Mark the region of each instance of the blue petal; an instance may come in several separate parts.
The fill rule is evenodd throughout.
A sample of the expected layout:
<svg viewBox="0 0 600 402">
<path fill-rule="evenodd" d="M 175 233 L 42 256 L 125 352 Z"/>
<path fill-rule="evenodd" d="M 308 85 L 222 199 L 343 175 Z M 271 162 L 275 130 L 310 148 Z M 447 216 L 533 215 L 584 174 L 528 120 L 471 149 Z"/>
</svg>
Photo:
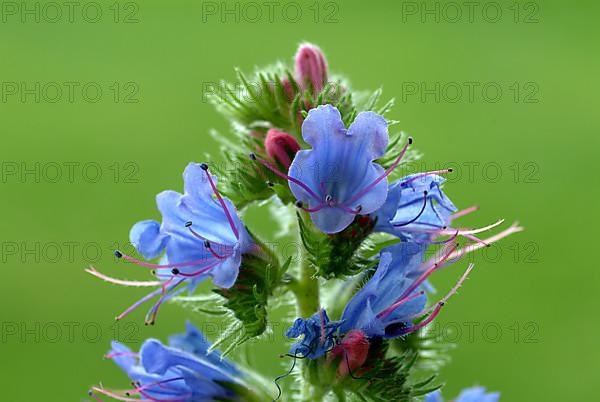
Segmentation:
<svg viewBox="0 0 600 402">
<path fill-rule="evenodd" d="M 235 366 L 226 359 L 223 359 L 220 352 L 216 350 L 208 353 L 211 344 L 204 336 L 201 331 L 196 328 L 189 320 L 186 324 L 186 332 L 183 334 L 177 334 L 169 337 L 169 346 L 192 354 L 204 359 L 207 359 L 217 366 L 221 366 L 232 374 L 239 374 L 239 372 Z"/>
<path fill-rule="evenodd" d="M 290 188 L 295 197 L 310 209 L 320 208 L 318 212 L 311 213 L 315 225 L 325 233 L 336 233 L 347 227 L 357 214 L 350 212 L 360 206 L 360 214 L 367 214 L 373 212 L 382 206 L 387 196 L 387 182 L 385 178 L 375 183 L 378 178 L 383 175 L 384 169 L 373 161 L 383 155 L 388 144 L 387 124 L 384 118 L 372 112 L 364 112 L 359 114 L 348 130 L 344 126 L 339 110 L 330 105 L 322 105 L 310 111 L 302 126 L 303 138 L 312 146 L 312 150 L 304 150 L 297 153 L 289 169 L 289 175 L 302 182 L 305 186 L 299 185 L 293 181 L 289 182 Z M 333 199 L 332 205 L 323 206 L 328 195 Z"/>
<path fill-rule="evenodd" d="M 198 356 L 173 348 L 165 346 L 155 339 L 148 339 L 143 344 L 140 351 L 140 361 L 145 370 L 150 373 L 163 374 L 173 367 L 182 366 L 196 372 L 199 376 L 203 376 L 213 380 L 226 381 L 230 382 L 234 381 L 233 376 L 220 366 L 213 364 L 208 358 Z"/>
<path fill-rule="evenodd" d="M 139 253 L 143 255 L 147 259 L 153 259 L 159 256 L 162 252 L 169 237 L 160 232 L 160 225 L 157 221 L 151 220 L 145 220 L 137 223 L 131 228 L 129 236 L 131 242 Z"/>
<path fill-rule="evenodd" d="M 435 230 L 450 224 L 450 214 L 457 210 L 449 198 L 442 192 L 441 187 L 445 179 L 437 175 L 428 175 L 411 181 L 416 175 L 409 175 L 393 183 L 390 187 L 386 202 L 375 214 L 377 222 L 374 230 L 393 234 L 405 240 L 412 240 L 427 241 L 431 236 L 427 234 L 419 233 L 418 230 Z M 421 213 L 424 203 L 424 191 L 427 191 L 427 202 L 425 210 Z M 419 218 L 412 222 L 417 217 Z"/>
<path fill-rule="evenodd" d="M 425 396 L 424 401 L 425 402 L 444 402 L 444 400 L 443 398 L 440 390 L 436 390 L 436 391 L 430 393 Z"/>
<path fill-rule="evenodd" d="M 463 390 L 458 397 L 455 402 L 495 402 L 499 401 L 500 393 L 486 393 L 485 387 L 474 387 Z"/>
<path fill-rule="evenodd" d="M 108 355 L 113 355 L 112 359 L 121 369 L 127 373 L 137 364 L 137 358 L 133 354 L 130 348 L 121 343 L 116 341 L 111 341 L 111 350 Z"/>
<path fill-rule="evenodd" d="M 374 275 L 352 298 L 348 303 L 342 315 L 342 323 L 340 329 L 342 333 L 346 333 L 352 329 L 360 329 L 370 336 L 381 336 L 392 337 L 396 335 L 395 329 L 400 325 L 404 326 L 410 326 L 412 317 L 424 309 L 426 302 L 426 296 L 422 295 L 402 304 L 381 317 L 376 316 L 398 301 L 414 280 L 407 276 L 407 261 L 420 260 L 421 255 L 420 250 L 410 250 L 415 254 L 397 254 L 395 259 L 393 254 L 389 252 L 382 252 L 380 256 L 380 262 Z"/>
<path fill-rule="evenodd" d="M 331 322 L 323 309 L 307 319 L 298 318 L 286 332 L 286 336 L 290 338 L 296 338 L 302 336 L 304 337 L 292 345 L 290 349 L 290 354 L 315 359 L 324 355 L 330 350 L 334 343 L 333 337 L 339 326 L 339 322 Z"/>
</svg>

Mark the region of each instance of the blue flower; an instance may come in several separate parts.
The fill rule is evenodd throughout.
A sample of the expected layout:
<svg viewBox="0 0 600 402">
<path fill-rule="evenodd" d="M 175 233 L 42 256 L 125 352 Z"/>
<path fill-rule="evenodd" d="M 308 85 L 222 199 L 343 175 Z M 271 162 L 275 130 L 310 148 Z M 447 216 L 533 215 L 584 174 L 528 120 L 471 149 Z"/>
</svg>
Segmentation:
<svg viewBox="0 0 600 402">
<path fill-rule="evenodd" d="M 326 354 L 334 346 L 334 335 L 340 324 L 337 322 L 331 322 L 325 310 L 321 310 L 307 319 L 300 318 L 296 319 L 292 326 L 286 332 L 286 336 L 290 338 L 297 338 L 301 336 L 303 337 L 291 346 L 290 354 L 300 357 L 306 357 L 312 359 L 318 358 Z"/>
<path fill-rule="evenodd" d="M 116 319 L 124 317 L 143 303 L 160 295 L 159 300 L 150 309 L 146 317 L 146 323 L 154 323 L 159 307 L 166 301 L 185 290 L 181 285 L 187 285 L 187 289 L 192 292 L 198 284 L 210 276 L 217 287 L 228 288 L 234 285 L 238 275 L 243 254 L 252 251 L 255 246 L 231 202 L 220 195 L 216 187 L 216 177 L 211 175 L 206 164 L 189 163 L 184 172 L 184 194 L 173 191 L 164 191 L 156 197 L 158 208 L 162 215 L 162 223 L 152 220 L 146 220 L 136 223 L 130 231 L 130 240 L 138 252 L 148 259 L 153 259 L 163 255 L 160 263 L 156 264 L 140 261 L 119 251 L 115 251 L 116 256 L 154 270 L 159 282 L 143 282 L 123 281 L 105 276 L 92 269 L 87 269 L 90 273 L 112 283 L 131 286 L 161 286 L 135 303 L 120 315 Z"/>
<path fill-rule="evenodd" d="M 144 342 L 139 353 L 132 352 L 128 347 L 118 342 L 112 342 L 112 349 L 106 357 L 113 359 L 132 381 L 134 388 L 124 394 L 99 387 L 94 387 L 91 392 L 105 395 L 118 400 L 133 401 L 136 396 L 145 401 L 169 401 L 192 402 L 219 400 L 240 400 L 227 384 L 234 386 L 244 386 L 241 372 L 231 363 L 222 359 L 218 352 L 207 353 L 210 345 L 194 326 L 188 323 L 186 333 L 172 337 L 168 347 L 154 339 L 149 339 Z"/>
<path fill-rule="evenodd" d="M 451 291 L 437 303 L 426 310 L 426 301 L 425 290 L 428 286 L 426 282 L 429 277 L 446 263 L 456 249 L 455 245 L 428 267 L 424 261 L 425 245 L 410 243 L 401 243 L 381 251 L 380 261 L 376 271 L 369 281 L 356 293 L 348 303 L 342 315 L 340 333 L 347 333 L 351 330 L 356 329 L 360 330 L 370 337 L 394 338 L 406 335 L 425 326 L 435 318 L 444 304 L 460 287 L 472 269 L 472 263 Z M 417 324 L 412 323 L 419 318 L 424 318 Z"/>
<path fill-rule="evenodd" d="M 474 387 L 463 390 L 460 394 L 453 402 L 499 402 L 500 394 L 496 392 L 492 393 L 486 393 L 485 387 Z M 438 390 L 425 396 L 424 402 L 444 402 L 441 392 Z"/>
<path fill-rule="evenodd" d="M 163 218 L 162 223 L 152 220 L 141 221 L 134 225 L 130 232 L 130 241 L 146 259 L 153 259 L 165 252 L 166 267 L 158 267 L 157 276 L 170 277 L 172 268 L 177 268 L 179 275 L 186 277 L 191 286 L 195 286 L 208 276 L 212 276 L 214 285 L 224 288 L 229 288 L 234 284 L 238 274 L 242 253 L 247 252 L 251 245 L 250 238 L 232 203 L 220 195 L 216 189 L 216 177 L 209 174 L 207 164 L 190 163 L 184 171 L 184 194 L 168 190 L 159 194 L 156 198 L 158 208 Z"/>
<path fill-rule="evenodd" d="M 446 181 L 440 175 L 427 173 L 406 176 L 390 185 L 388 196 L 384 205 L 374 215 L 377 219 L 374 230 L 393 234 L 404 240 L 412 240 L 423 241 L 431 237 L 431 233 L 445 229 L 450 223 L 450 216 L 457 208 L 441 189 L 441 185 Z"/>
<path fill-rule="evenodd" d="M 406 275 L 406 271 L 410 267 L 399 264 L 400 261 L 393 261 L 392 253 L 381 253 L 380 261 L 376 271 L 372 277 L 352 298 L 347 305 L 342 315 L 340 331 L 346 333 L 354 329 L 359 329 L 370 337 L 393 337 L 408 334 L 413 326 L 412 320 L 419 317 L 426 307 L 426 297 L 420 290 L 421 281 L 411 279 Z M 420 255 L 417 255 L 416 259 L 420 260 Z"/>
<path fill-rule="evenodd" d="M 297 153 L 289 170 L 290 188 L 295 197 L 310 214 L 316 226 L 325 233 L 337 233 L 346 228 L 354 219 L 358 213 L 367 214 L 379 209 L 387 197 L 387 181 L 383 168 L 374 161 L 383 155 L 388 145 L 387 123 L 383 117 L 373 112 L 361 112 L 347 130 L 344 124 L 339 111 L 331 105 L 323 105 L 310 110 L 302 126 L 302 134 L 305 141 L 313 147 L 309 150 L 302 150 Z"/>
<path fill-rule="evenodd" d="M 383 117 L 373 112 L 361 112 L 347 130 L 338 111 L 333 105 L 322 105 L 310 110 L 302 126 L 303 139 L 313 148 L 309 150 L 301 150 L 297 152 L 287 174 L 281 172 L 267 162 L 251 153 L 251 158 L 260 162 L 276 174 L 288 180 L 291 191 L 297 200 L 296 205 L 309 213 L 316 226 L 325 233 L 337 233 L 349 226 L 358 214 L 369 214 L 380 208 L 387 198 L 387 177 L 398 164 L 412 140 L 406 145 L 394 163 L 386 170 L 373 161 L 384 155 L 388 144 L 388 136 L 387 123 Z"/>
</svg>

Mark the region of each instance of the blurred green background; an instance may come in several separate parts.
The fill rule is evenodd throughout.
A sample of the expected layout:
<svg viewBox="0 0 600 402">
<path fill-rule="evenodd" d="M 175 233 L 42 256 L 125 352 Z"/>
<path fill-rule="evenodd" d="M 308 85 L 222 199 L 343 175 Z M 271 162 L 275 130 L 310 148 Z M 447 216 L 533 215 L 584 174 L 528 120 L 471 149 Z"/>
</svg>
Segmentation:
<svg viewBox="0 0 600 402">
<path fill-rule="evenodd" d="M 264 2 L 249 3 L 145 0 L 137 2 L 76 2 L 72 11 L 60 2 L 3 2 L 0 29 L 0 130 L 2 134 L 0 198 L 2 260 L 1 311 L 2 401 L 85 401 L 87 388 L 100 382 L 124 387 L 128 382 L 112 363 L 101 358 L 113 336 L 134 345 L 149 336 L 162 338 L 181 329 L 188 314 L 177 305 L 165 305 L 155 327 L 144 327 L 142 310 L 116 326 L 112 318 L 145 292 L 103 284 L 82 271 L 90 264 L 112 275 L 146 280 L 147 271 L 116 262 L 110 251 L 127 242 L 130 225 L 141 219 L 158 218 L 153 197 L 162 189 L 182 189 L 181 171 L 189 161 L 200 161 L 218 146 L 208 133 L 212 127 L 227 134 L 228 124 L 203 98 L 203 85 L 233 78 L 235 66 L 245 71 L 280 60 L 290 62 L 298 44 L 306 39 L 324 48 L 332 71 L 346 75 L 357 91 L 384 87 L 384 95 L 398 98 L 393 113 L 424 155 L 424 168 L 452 164 L 457 173 L 445 190 L 461 208 L 477 203 L 482 210 L 465 221 L 478 226 L 502 217 L 520 221 L 528 230 L 512 237 L 495 249 L 501 254 L 476 255 L 476 272 L 440 316 L 437 329 L 459 346 L 451 352 L 452 362 L 442 372 L 447 397 L 455 396 L 460 388 L 477 383 L 502 392 L 504 401 L 587 401 L 597 392 L 600 352 L 596 345 L 599 273 L 586 243 L 593 239 L 598 216 L 591 162 L 598 152 L 598 83 L 598 5 L 593 2 L 478 2 L 471 15 L 463 2 L 337 1 L 275 3 L 272 16 Z M 250 346 L 263 352 L 251 361 L 271 378 L 283 372 L 277 355 L 286 349 L 280 334 L 284 325 L 279 319 L 273 338 Z M 250 225 L 266 237 L 277 227 L 264 211 L 249 214 Z M 433 282 L 444 290 L 457 278 L 459 267 L 441 272 Z"/>
</svg>

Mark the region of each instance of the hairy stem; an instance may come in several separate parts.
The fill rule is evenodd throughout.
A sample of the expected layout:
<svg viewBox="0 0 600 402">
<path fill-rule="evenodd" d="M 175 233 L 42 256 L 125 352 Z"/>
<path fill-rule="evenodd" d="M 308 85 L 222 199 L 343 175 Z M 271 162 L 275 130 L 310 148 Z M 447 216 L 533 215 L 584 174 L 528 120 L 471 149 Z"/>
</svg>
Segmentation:
<svg viewBox="0 0 600 402">
<path fill-rule="evenodd" d="M 299 275 L 298 280 L 293 283 L 292 289 L 296 297 L 297 303 L 297 313 L 299 317 L 308 318 L 320 309 L 319 290 L 319 284 L 318 280 L 314 275 L 314 270 L 310 262 L 300 234 L 300 230 L 298 230 L 298 242 L 299 246 L 298 265 L 298 271 Z M 319 401 L 323 398 L 321 394 L 317 395 L 319 390 L 313 388 L 310 384 L 307 361 L 302 363 L 302 378 L 303 382 L 301 388 L 301 400 L 306 402 L 311 401 Z M 311 220 L 307 213 L 303 213 L 302 219 Z"/>
<path fill-rule="evenodd" d="M 314 269 L 311 265 L 301 238 L 299 235 L 298 239 L 300 251 L 298 257 L 299 271 L 299 279 L 295 284 L 294 289 L 297 300 L 297 311 L 300 317 L 307 318 L 309 317 L 320 309 L 319 292 L 319 284 L 318 280 L 314 275 Z"/>
</svg>

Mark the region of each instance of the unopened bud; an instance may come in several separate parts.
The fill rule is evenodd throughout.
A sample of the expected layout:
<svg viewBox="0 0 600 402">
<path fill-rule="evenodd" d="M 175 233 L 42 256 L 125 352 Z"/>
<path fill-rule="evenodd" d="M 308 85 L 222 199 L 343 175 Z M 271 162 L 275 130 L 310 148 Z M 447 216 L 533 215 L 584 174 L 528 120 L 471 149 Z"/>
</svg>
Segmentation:
<svg viewBox="0 0 600 402">
<path fill-rule="evenodd" d="M 314 45 L 307 43 L 300 45 L 295 57 L 295 77 L 302 89 L 306 89 L 312 86 L 313 92 L 317 93 L 321 91 L 327 82 L 327 65 L 325 57 L 321 49 Z"/>
<path fill-rule="evenodd" d="M 269 129 L 265 139 L 265 149 L 267 154 L 273 161 L 278 163 L 287 169 L 290 165 L 295 155 L 298 151 L 300 147 L 296 139 L 292 136 L 282 131 L 275 129 Z"/>
</svg>

